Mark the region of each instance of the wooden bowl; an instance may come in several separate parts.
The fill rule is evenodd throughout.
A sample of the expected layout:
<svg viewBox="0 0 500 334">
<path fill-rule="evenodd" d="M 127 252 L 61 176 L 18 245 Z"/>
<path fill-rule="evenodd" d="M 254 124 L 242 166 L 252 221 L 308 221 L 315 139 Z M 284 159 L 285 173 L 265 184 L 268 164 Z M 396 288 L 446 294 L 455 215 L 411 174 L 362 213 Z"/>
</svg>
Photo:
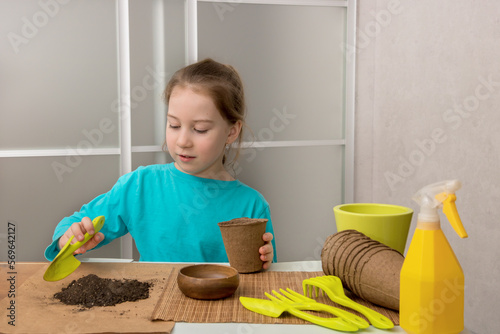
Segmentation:
<svg viewBox="0 0 500 334">
<path fill-rule="evenodd" d="M 233 294 L 239 286 L 239 275 L 236 269 L 229 266 L 210 264 L 200 264 L 198 265 L 192 265 L 184 267 L 179 271 L 177 278 L 177 282 L 180 290 L 187 296 L 196 299 L 219 299 L 227 297 Z"/>
</svg>

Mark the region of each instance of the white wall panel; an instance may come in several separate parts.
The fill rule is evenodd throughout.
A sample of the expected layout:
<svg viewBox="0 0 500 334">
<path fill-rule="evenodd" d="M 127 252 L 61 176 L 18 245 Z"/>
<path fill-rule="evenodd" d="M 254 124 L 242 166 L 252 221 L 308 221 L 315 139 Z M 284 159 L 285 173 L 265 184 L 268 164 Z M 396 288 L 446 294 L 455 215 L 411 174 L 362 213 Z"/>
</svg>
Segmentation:
<svg viewBox="0 0 500 334">
<path fill-rule="evenodd" d="M 247 120 L 258 140 L 290 140 L 343 139 L 344 91 L 345 72 L 344 67 L 344 57 L 341 47 L 345 37 L 346 9 L 342 7 L 318 7 L 273 5 L 233 4 L 232 10 L 221 11 L 212 3 L 198 3 L 198 17 L 199 59 L 210 57 L 235 66 L 243 77 L 248 101 L 248 115 Z M 285 124 L 273 124 L 273 118 L 286 112 Z M 264 129 L 274 128 L 272 133 Z"/>
<path fill-rule="evenodd" d="M 343 186 L 342 174 L 343 164 L 343 147 L 290 147 L 286 148 L 245 149 L 242 153 L 239 166 L 236 170 L 238 178 L 243 182 L 260 191 L 269 202 L 275 231 L 277 247 L 278 261 L 290 261 L 319 259 L 322 246 L 327 236 L 336 232 L 333 211 L 333 206 L 342 202 Z"/>
<path fill-rule="evenodd" d="M 173 73 L 185 65 L 185 24 L 184 1 L 180 0 L 167 1 L 153 0 L 131 0 L 130 5 L 130 42 L 131 64 L 131 110 L 132 132 L 132 146 L 162 145 L 165 138 L 166 114 L 166 107 L 162 95 L 166 85 Z"/>
<path fill-rule="evenodd" d="M 76 0 L 61 5 L 56 1 L 50 2 L 25 0 L 19 1 L 0 1 L 0 36 L 0 83 L 0 149 L 31 149 L 76 147 L 81 145 L 86 147 L 84 142 L 90 142 L 92 148 L 118 146 L 118 116 L 114 109 L 117 98 L 117 53 L 116 30 L 116 10 L 114 1 Z M 101 135 L 96 135 L 103 123 L 108 131 L 101 131 Z"/>
<path fill-rule="evenodd" d="M 4 237 L 7 232 L 7 222 L 12 221 L 16 223 L 16 261 L 45 261 L 44 254 L 45 248 L 50 244 L 56 225 L 63 218 L 72 214 L 80 209 L 82 205 L 110 189 L 119 177 L 119 156 L 86 156 L 80 157 L 5 158 L 0 159 L 0 235 L 0 261 L 6 261 L 7 249 L 6 241 Z M 119 244 L 115 242 L 82 257 L 120 257 Z M 63 166 L 67 172 L 57 175 L 54 165 Z"/>
</svg>

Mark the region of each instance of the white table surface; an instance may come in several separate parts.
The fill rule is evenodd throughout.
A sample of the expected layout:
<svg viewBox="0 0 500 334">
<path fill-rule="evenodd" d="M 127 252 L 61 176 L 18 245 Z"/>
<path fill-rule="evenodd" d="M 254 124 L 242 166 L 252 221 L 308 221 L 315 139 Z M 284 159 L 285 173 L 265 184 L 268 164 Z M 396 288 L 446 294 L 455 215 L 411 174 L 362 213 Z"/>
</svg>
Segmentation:
<svg viewBox="0 0 500 334">
<path fill-rule="evenodd" d="M 346 333 L 325 328 L 314 324 L 308 325 L 274 324 L 227 323 L 191 323 L 177 322 L 174 327 L 172 334 L 190 334 L 194 333 L 205 334 L 228 334 L 232 333 L 241 334 L 292 334 L 305 333 L 309 334 Z M 322 271 L 321 261 L 301 261 L 299 262 L 288 262 L 274 263 L 270 270 L 275 271 Z M 401 327 L 397 326 L 391 330 L 380 330 L 371 326 L 368 328 L 355 333 L 391 334 L 406 333 Z M 469 330 L 464 330 L 461 334 L 470 334 Z"/>
</svg>

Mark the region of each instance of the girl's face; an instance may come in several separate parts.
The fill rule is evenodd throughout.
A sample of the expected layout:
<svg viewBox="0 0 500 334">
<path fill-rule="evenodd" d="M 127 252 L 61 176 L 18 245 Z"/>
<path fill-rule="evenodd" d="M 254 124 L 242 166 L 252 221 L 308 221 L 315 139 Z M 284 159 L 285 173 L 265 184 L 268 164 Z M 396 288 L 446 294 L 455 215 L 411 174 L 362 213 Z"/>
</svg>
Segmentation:
<svg viewBox="0 0 500 334">
<path fill-rule="evenodd" d="M 241 122 L 231 125 L 223 118 L 211 99 L 208 95 L 195 92 L 191 89 L 177 86 L 172 90 L 168 106 L 166 134 L 166 141 L 168 150 L 175 162 L 175 166 L 180 170 L 188 174 L 206 178 L 227 180 L 230 176 L 224 168 L 222 161 L 226 144 L 231 144 L 237 139 L 241 129 Z"/>
</svg>

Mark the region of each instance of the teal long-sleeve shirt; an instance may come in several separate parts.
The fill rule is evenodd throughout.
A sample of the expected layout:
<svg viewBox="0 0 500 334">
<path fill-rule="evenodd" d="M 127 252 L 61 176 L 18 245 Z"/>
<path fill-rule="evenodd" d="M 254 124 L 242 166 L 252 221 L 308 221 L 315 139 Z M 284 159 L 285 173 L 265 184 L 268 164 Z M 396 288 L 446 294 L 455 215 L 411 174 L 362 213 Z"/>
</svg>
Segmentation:
<svg viewBox="0 0 500 334">
<path fill-rule="evenodd" d="M 260 193 L 239 181 L 223 181 L 196 177 L 177 170 L 173 163 L 140 167 L 136 170 L 121 177 L 110 191 L 97 197 L 71 216 L 65 218 L 57 225 L 53 237 L 53 242 L 45 249 L 45 257 L 51 261 L 59 251 L 57 244 L 58 240 L 73 223 L 80 222 L 83 217 L 94 218 L 101 215 L 105 216 L 105 223 L 101 231 L 106 237 L 98 246 L 102 246 L 128 233 L 133 237 L 140 255 L 140 261 L 187 262 L 228 262 L 218 223 L 240 217 L 261 218 L 268 219 L 266 231 L 274 234 L 268 203 Z M 276 263 L 276 247 L 273 239 L 274 259 Z"/>
</svg>

